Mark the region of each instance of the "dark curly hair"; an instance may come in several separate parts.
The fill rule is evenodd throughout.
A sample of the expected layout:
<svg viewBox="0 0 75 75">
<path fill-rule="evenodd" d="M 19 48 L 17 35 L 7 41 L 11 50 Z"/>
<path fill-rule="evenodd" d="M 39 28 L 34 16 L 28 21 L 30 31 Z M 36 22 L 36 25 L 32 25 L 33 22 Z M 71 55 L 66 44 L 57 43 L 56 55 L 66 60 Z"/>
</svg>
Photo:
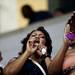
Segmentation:
<svg viewBox="0 0 75 75">
<path fill-rule="evenodd" d="M 18 54 L 20 55 L 24 53 L 26 49 L 26 45 L 29 38 L 31 34 L 35 31 L 40 31 L 44 33 L 46 40 L 46 44 L 45 44 L 47 47 L 47 52 L 50 56 L 51 55 L 52 49 L 52 41 L 50 37 L 48 32 L 44 29 L 45 28 L 41 26 L 39 27 L 35 30 L 34 30 L 30 33 L 28 34 L 26 38 L 23 39 L 21 43 L 23 44 L 22 51 Z"/>
<path fill-rule="evenodd" d="M 73 12 L 73 14 L 69 20 L 68 20 L 67 24 L 71 25 L 70 26 L 70 31 L 75 33 L 75 12 Z"/>
</svg>

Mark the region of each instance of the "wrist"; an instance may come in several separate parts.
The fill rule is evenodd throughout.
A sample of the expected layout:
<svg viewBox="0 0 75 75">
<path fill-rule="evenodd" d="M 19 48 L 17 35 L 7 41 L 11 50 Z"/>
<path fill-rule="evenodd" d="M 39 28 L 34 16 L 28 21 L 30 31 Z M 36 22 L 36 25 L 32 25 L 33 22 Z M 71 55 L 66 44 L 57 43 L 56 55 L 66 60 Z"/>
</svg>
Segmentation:
<svg viewBox="0 0 75 75">
<path fill-rule="evenodd" d="M 29 57 L 31 56 L 31 52 L 27 50 L 26 49 L 25 54 L 28 58 Z"/>
<path fill-rule="evenodd" d="M 48 56 L 50 59 L 50 55 L 49 54 L 45 54 L 41 56 L 43 57 L 41 58 L 46 59 Z"/>
<path fill-rule="evenodd" d="M 64 43 L 69 44 L 67 45 L 71 44 L 71 40 L 65 35 L 64 36 Z"/>
<path fill-rule="evenodd" d="M 70 32 L 66 34 L 65 33 L 64 37 L 72 41 L 75 40 L 75 33 L 71 32 Z"/>
</svg>

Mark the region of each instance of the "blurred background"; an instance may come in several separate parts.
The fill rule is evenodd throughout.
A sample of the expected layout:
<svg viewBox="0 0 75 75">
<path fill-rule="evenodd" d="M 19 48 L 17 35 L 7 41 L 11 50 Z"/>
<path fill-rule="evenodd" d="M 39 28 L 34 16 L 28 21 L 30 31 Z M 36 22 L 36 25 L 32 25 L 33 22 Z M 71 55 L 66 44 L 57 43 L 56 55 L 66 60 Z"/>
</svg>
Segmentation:
<svg viewBox="0 0 75 75">
<path fill-rule="evenodd" d="M 21 40 L 25 37 L 26 37 L 27 33 L 36 28 L 40 26 L 44 26 L 51 36 L 53 43 L 53 47 L 52 58 L 55 55 L 60 46 L 61 45 L 63 36 L 64 28 L 65 25 L 72 14 L 72 13 L 75 9 L 75 0 L 0 0 L 0 50 L 2 53 L 3 59 L 1 63 L 2 63 L 4 67 L 5 66 L 9 60 L 10 59 L 13 57 L 17 56 L 19 51 L 20 51 L 22 46 L 21 44 Z M 29 17 L 30 18 L 23 16 L 25 15 L 24 13 L 26 12 L 30 14 L 32 13 L 27 12 L 27 9 L 25 9 L 25 4 L 26 5 L 28 5 L 32 10 L 34 14 L 33 15 L 32 14 L 33 18 Z M 24 6 L 24 9 L 21 8 L 23 8 Z"/>
<path fill-rule="evenodd" d="M 34 12 L 45 11 L 46 11 L 52 14 L 53 18 L 57 16 L 62 16 L 60 15 L 64 14 L 74 11 L 75 7 L 75 0 L 67 0 L 69 1 L 65 0 L 39 0 L 41 1 L 37 0 L 0 0 L 0 33 L 3 33 L 11 31 L 18 29 L 27 27 L 28 25 L 29 27 L 29 19 L 25 18 L 22 14 L 21 10 L 24 5 L 28 5 L 32 8 Z M 24 11 L 26 11 L 25 9 Z"/>
</svg>

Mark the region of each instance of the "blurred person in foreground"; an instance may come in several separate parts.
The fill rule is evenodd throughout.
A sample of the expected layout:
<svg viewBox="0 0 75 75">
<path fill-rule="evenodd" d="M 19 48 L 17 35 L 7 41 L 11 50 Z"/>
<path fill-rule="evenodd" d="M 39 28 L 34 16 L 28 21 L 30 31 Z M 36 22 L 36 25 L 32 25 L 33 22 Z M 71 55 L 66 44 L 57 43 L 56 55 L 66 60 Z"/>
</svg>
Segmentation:
<svg viewBox="0 0 75 75">
<path fill-rule="evenodd" d="M 68 22 L 67 24 L 68 28 L 67 26 L 67 31 L 65 35 L 66 37 L 70 42 L 69 43 L 69 47 L 66 53 L 64 58 L 63 67 L 64 75 L 75 75 L 75 12 L 74 12 L 71 18 Z"/>
<path fill-rule="evenodd" d="M 52 13 L 47 11 L 41 11 L 37 12 L 33 10 L 31 6 L 27 5 L 23 5 L 25 6 L 22 6 L 21 10 L 23 17 L 29 19 L 29 24 L 30 24 L 40 21 L 48 19 L 53 17 Z"/>
<path fill-rule="evenodd" d="M 49 74 L 52 75 L 75 75 L 75 12 L 74 12 L 71 18 L 72 19 L 69 19 L 66 26 L 65 27 L 64 36 L 65 42 L 62 48 L 63 49 L 59 49 L 62 50 L 58 52 L 55 57 L 55 60 L 52 61 L 52 63 L 50 63 L 48 70 L 49 68 Z"/>
</svg>

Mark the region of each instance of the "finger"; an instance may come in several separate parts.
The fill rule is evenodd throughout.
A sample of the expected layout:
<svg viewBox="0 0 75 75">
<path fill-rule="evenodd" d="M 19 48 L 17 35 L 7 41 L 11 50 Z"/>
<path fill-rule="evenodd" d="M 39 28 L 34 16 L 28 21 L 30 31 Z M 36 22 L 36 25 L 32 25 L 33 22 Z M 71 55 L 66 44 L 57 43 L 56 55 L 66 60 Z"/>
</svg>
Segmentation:
<svg viewBox="0 0 75 75">
<path fill-rule="evenodd" d="M 29 39 L 29 46 L 32 47 L 33 47 L 33 41 L 30 41 Z"/>
<path fill-rule="evenodd" d="M 65 27 L 65 34 L 69 33 L 70 31 L 70 25 L 68 23 Z"/>
<path fill-rule="evenodd" d="M 37 49 L 37 47 L 36 45 L 33 49 L 32 47 L 32 52 L 34 53 Z"/>
</svg>

